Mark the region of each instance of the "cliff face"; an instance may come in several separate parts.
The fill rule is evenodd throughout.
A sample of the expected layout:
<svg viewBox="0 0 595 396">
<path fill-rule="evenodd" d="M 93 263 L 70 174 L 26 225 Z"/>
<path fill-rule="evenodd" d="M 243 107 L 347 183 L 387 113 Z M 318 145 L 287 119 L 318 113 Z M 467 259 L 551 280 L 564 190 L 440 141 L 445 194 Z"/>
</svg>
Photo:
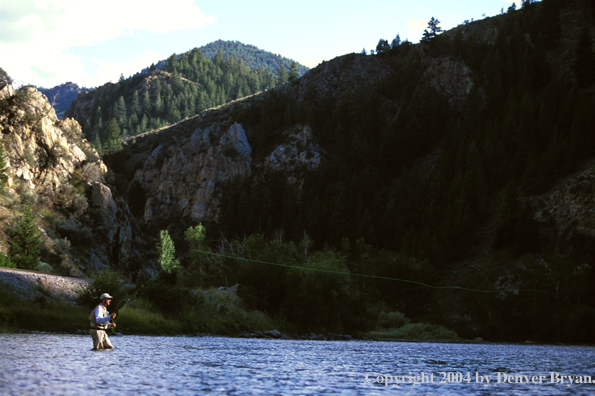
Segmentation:
<svg viewBox="0 0 595 396">
<path fill-rule="evenodd" d="M 126 203 L 113 197 L 111 190 L 105 183 L 106 167 L 90 144 L 81 137 L 82 132 L 79 124 L 72 119 L 58 120 L 45 95 L 33 88 L 23 88 L 16 94 L 8 84 L 1 92 L 0 129 L 9 170 L 8 188 L 3 197 L 2 213 L 4 221 L 0 224 L 0 238 L 2 250 L 6 251 L 11 234 L 18 225 L 20 215 L 26 206 L 31 207 L 42 235 L 42 261 L 59 271 L 72 274 L 90 273 L 111 265 L 124 265 L 133 254 L 132 243 L 132 232 Z"/>
<path fill-rule="evenodd" d="M 585 169 L 561 182 L 548 193 L 530 199 L 534 212 L 534 218 L 539 226 L 541 237 L 551 243 L 557 253 L 568 253 L 577 248 L 582 249 L 588 244 L 592 244 L 595 239 L 595 163 L 591 162 Z"/>
<path fill-rule="evenodd" d="M 0 123 L 10 167 L 14 176 L 24 181 L 30 189 L 40 186 L 52 188 L 59 188 L 70 180 L 75 169 L 87 160 L 87 156 L 74 141 L 75 136 L 80 136 L 80 127 L 74 120 L 59 121 L 54 110 L 49 104 L 46 97 L 34 88 L 24 88 L 23 93 L 28 96 L 27 101 L 23 103 L 22 108 L 15 109 L 15 117 L 9 117 L 6 113 L 0 116 Z M 83 149 L 92 150 L 86 141 Z M 12 184 L 12 178 L 8 183 Z"/>
<path fill-rule="evenodd" d="M 225 131 L 219 124 L 203 130 L 199 128 L 186 140 L 179 144 L 159 145 L 146 160 L 142 169 L 136 172 L 135 181 L 139 182 L 145 192 L 147 199 L 144 211 L 144 221 L 149 222 L 164 221 L 181 216 L 197 221 L 216 220 L 218 215 L 218 188 L 227 180 L 237 175 L 241 175 L 251 172 L 252 150 L 241 125 L 235 124 Z"/>
</svg>

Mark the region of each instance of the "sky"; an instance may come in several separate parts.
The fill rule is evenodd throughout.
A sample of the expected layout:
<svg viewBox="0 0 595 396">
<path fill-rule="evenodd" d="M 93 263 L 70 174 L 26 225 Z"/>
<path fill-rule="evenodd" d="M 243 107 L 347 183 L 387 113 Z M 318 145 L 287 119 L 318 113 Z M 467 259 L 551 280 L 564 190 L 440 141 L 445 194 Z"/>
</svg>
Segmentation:
<svg viewBox="0 0 595 396">
<path fill-rule="evenodd" d="M 290 58 L 312 68 L 321 62 L 344 54 L 374 49 L 381 38 L 390 41 L 399 34 L 402 39 L 418 42 L 431 17 L 437 18 L 444 29 L 453 28 L 467 20 L 476 20 L 495 15 L 511 6 L 513 0 L 465 0 L 455 1 L 433 0 L 377 0 L 359 1 L 345 0 L 257 1 L 233 0 L 170 0 L 157 2 L 149 0 L 104 0 L 97 2 L 82 0 L 0 0 L 0 65 L 13 79 L 16 86 L 29 84 L 49 88 L 67 82 L 90 88 L 110 82 L 117 82 L 121 74 L 127 77 L 175 53 L 182 53 L 220 39 L 235 40 Z"/>
</svg>

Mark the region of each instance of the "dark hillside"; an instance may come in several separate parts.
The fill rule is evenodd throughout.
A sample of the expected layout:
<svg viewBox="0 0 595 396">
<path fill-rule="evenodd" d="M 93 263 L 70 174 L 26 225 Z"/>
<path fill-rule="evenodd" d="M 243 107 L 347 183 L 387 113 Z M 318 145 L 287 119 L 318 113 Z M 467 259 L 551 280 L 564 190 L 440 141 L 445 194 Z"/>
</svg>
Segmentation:
<svg viewBox="0 0 595 396">
<path fill-rule="evenodd" d="M 381 326 L 392 331 L 410 319 L 449 326 L 465 337 L 482 337 L 490 340 L 595 342 L 595 215 L 592 209 L 595 198 L 595 112 L 595 81 L 593 69 L 595 26 L 592 2 L 548 0 L 527 3 L 502 15 L 462 25 L 444 34 L 430 35 L 419 44 L 380 41 L 375 55 L 351 54 L 338 57 L 281 86 L 199 114 L 171 127 L 128 140 L 125 149 L 105 157 L 107 165 L 115 171 L 118 190 L 127 189 L 131 211 L 149 234 L 166 228 L 177 243 L 182 264 L 178 284 L 190 288 L 240 284 L 238 292 L 249 308 L 267 313 L 293 331 L 359 331 Z M 162 79 L 185 78 L 194 85 L 192 62 L 173 56 Z M 220 54 L 212 62 L 226 70 L 244 70 L 243 62 L 230 63 Z M 201 221 L 209 239 L 193 240 L 187 233 Z M 195 247 L 229 256 L 213 258 L 198 254 Z"/>
<path fill-rule="evenodd" d="M 263 103 L 237 113 L 236 121 L 248 126 L 257 161 L 267 156 L 278 133 L 296 124 L 310 126 L 328 155 L 318 171 L 303 173 L 304 181 L 297 199 L 292 198 L 294 185 L 260 167 L 251 175 L 228 184 L 223 193 L 220 227 L 229 237 L 261 233 L 270 237 L 282 230 L 287 239 L 299 242 L 305 231 L 318 249 L 328 246 L 358 258 L 358 244 L 365 243 L 374 258 L 386 251 L 427 264 L 429 279 L 442 279 L 443 284 L 490 290 L 510 290 L 499 294 L 459 292 L 413 291 L 406 297 L 377 283 L 382 298 L 404 312 L 455 326 L 465 334 L 510 339 L 584 339 L 575 332 L 580 325 L 595 330 L 594 231 L 589 221 L 572 214 L 557 197 L 556 181 L 580 170 L 595 155 L 593 70 L 592 65 L 594 28 L 591 2 L 546 0 L 503 15 L 464 25 L 413 47 L 406 43 L 378 52 L 369 63 L 370 56 L 352 54 L 321 65 L 293 83 L 268 94 Z M 398 267 L 379 263 L 366 269 L 380 276 L 403 277 L 407 273 Z M 570 184 L 566 189 L 592 189 L 587 175 L 581 185 Z M 566 219 L 544 215 L 545 211 L 565 213 Z M 590 218 L 586 206 L 574 208 Z M 575 198 L 575 205 L 586 205 L 585 198 Z"/>
</svg>

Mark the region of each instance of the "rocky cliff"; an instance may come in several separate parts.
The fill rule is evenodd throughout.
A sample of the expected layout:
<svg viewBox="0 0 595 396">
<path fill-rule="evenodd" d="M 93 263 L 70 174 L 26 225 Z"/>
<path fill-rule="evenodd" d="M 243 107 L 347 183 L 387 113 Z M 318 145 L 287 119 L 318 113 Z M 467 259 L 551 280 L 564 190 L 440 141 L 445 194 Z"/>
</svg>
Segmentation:
<svg viewBox="0 0 595 396">
<path fill-rule="evenodd" d="M 6 251 L 12 234 L 17 227 L 25 206 L 32 208 L 42 236 L 42 251 L 41 262 L 45 264 L 43 268 L 76 275 L 93 272 L 112 265 L 121 267 L 127 264 L 134 254 L 132 246 L 132 231 L 126 202 L 114 197 L 110 189 L 105 183 L 106 167 L 90 144 L 81 137 L 82 132 L 79 124 L 71 119 L 60 121 L 45 95 L 33 88 L 25 87 L 16 92 L 7 84 L 0 93 L 0 129 L 9 171 L 8 188 L 2 195 L 2 222 L 0 226 L 0 241 L 2 251 Z"/>
<path fill-rule="evenodd" d="M 554 246 L 557 253 L 563 254 L 572 252 L 576 249 L 581 250 L 595 242 L 595 162 L 591 161 L 584 169 L 561 181 L 547 193 L 529 199 L 533 206 L 534 218 L 539 226 L 540 236 Z"/>
<path fill-rule="evenodd" d="M 187 140 L 178 145 L 160 145 L 155 148 L 144 164 L 143 168 L 137 171 L 134 180 L 140 183 L 147 197 L 143 216 L 146 222 L 165 221 L 180 216 L 189 218 L 195 221 L 216 220 L 218 215 L 218 189 L 226 180 L 237 175 L 241 175 L 251 172 L 252 150 L 241 125 L 235 124 L 226 129 L 216 124 L 203 130 L 198 128 Z"/>
</svg>

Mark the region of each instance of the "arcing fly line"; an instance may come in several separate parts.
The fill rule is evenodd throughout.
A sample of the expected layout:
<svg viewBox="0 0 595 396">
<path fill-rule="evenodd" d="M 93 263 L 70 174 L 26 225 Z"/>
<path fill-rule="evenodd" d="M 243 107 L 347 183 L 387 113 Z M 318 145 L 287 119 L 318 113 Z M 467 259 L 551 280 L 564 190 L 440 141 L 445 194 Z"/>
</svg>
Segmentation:
<svg viewBox="0 0 595 396">
<path fill-rule="evenodd" d="M 246 261 L 264 264 L 297 269 L 304 270 L 346 275 L 394 281 L 415 284 L 434 289 L 448 289 L 461 290 L 484 293 L 499 293 L 506 292 L 506 290 L 493 290 L 475 289 L 457 286 L 434 286 L 422 282 L 410 280 L 395 278 L 374 275 L 353 273 L 349 272 L 329 270 L 325 269 L 313 268 L 287 264 L 275 263 L 264 261 L 247 258 L 230 256 L 222 254 L 198 250 L 193 250 L 190 252 L 196 252 L 214 256 L 226 258 Z M 536 291 L 546 293 L 554 293 L 552 292 L 535 289 L 517 289 L 516 292 L 525 291 Z"/>
<path fill-rule="evenodd" d="M 263 264 L 296 269 L 344 275 L 363 277 L 375 279 L 394 281 L 405 283 L 416 284 L 425 287 L 435 289 L 443 289 L 459 290 L 483 293 L 500 293 L 508 291 L 506 290 L 494 290 L 476 289 L 457 286 L 436 286 L 417 281 L 374 275 L 354 273 L 342 271 L 338 271 L 308 267 L 270 262 L 241 257 L 230 256 L 222 254 L 204 251 L 195 249 L 187 253 L 197 252 L 200 253 L 213 256 Z M 120 310 L 119 314 L 121 315 L 130 300 L 132 300 L 139 291 L 161 271 L 158 271 L 152 276 L 130 297 L 126 301 Z M 517 289 L 516 292 L 526 292 L 531 291 L 554 294 L 553 292 L 535 289 Z M 115 331 L 113 327 L 111 331 Z"/>
</svg>

